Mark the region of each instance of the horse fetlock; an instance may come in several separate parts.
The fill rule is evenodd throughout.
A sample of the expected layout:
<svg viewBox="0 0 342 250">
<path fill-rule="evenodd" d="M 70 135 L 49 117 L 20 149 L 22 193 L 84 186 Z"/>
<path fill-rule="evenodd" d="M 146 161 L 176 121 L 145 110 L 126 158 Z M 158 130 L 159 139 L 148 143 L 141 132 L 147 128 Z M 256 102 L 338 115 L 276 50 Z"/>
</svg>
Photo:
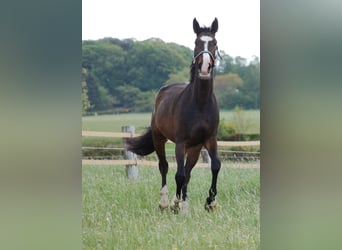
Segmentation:
<svg viewBox="0 0 342 250">
<path fill-rule="evenodd" d="M 180 204 L 180 200 L 176 197 L 178 196 L 176 194 L 172 200 L 170 207 L 171 211 L 176 214 L 178 214 L 180 209 L 179 202 Z"/>
<path fill-rule="evenodd" d="M 205 208 L 208 212 L 212 212 L 216 210 L 218 205 L 216 200 L 214 200 L 216 199 L 212 200 L 208 197 L 206 202 L 205 204 Z"/>
<path fill-rule="evenodd" d="M 217 195 L 217 191 L 216 188 L 211 188 L 209 191 L 209 198 L 208 199 L 214 200 L 216 195 Z"/>
</svg>

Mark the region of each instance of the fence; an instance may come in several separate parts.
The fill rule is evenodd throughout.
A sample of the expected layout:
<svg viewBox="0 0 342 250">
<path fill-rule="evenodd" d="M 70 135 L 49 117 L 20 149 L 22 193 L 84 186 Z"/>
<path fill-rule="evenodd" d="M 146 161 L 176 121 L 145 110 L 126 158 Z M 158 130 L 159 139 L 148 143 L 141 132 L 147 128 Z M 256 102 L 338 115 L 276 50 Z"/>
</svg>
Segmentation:
<svg viewBox="0 0 342 250">
<path fill-rule="evenodd" d="M 154 161 L 150 161 L 145 159 L 140 159 L 135 155 L 128 151 L 122 148 L 124 155 L 124 160 L 106 160 L 84 159 L 82 161 L 82 165 L 107 166 L 111 165 L 115 165 L 126 166 L 127 175 L 133 175 L 132 178 L 134 178 L 137 173 L 137 165 L 150 166 L 158 166 L 158 162 Z M 111 132 L 89 131 L 82 131 L 82 137 L 95 137 L 118 138 L 125 138 L 134 137 L 140 135 L 134 133 L 135 130 L 133 126 L 126 126 L 122 128 L 123 132 Z M 237 147 L 256 146 L 260 146 L 260 141 L 218 141 L 218 146 L 223 147 Z M 195 167 L 207 167 L 210 165 L 207 163 L 197 163 Z M 176 162 L 170 162 L 169 165 L 171 167 L 176 166 Z M 172 143 L 171 140 L 167 142 Z M 257 151 L 252 153 L 258 153 Z"/>
<path fill-rule="evenodd" d="M 92 137 L 98 137 L 117 138 L 126 138 L 139 136 L 139 134 L 133 134 L 129 132 L 108 132 L 88 131 L 82 131 L 82 136 L 87 137 L 87 136 Z M 228 147 L 241 146 L 241 147 L 246 146 L 260 146 L 260 141 L 219 141 L 217 142 L 218 146 L 224 146 Z"/>
</svg>

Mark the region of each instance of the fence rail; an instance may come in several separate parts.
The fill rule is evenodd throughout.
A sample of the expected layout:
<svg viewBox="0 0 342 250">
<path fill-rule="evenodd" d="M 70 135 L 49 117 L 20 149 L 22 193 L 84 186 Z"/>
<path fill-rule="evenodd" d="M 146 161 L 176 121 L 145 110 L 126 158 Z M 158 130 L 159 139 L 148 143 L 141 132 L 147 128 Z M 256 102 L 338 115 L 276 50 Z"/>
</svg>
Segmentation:
<svg viewBox="0 0 342 250">
<path fill-rule="evenodd" d="M 82 165 L 97 166 L 118 166 L 137 165 L 153 167 L 158 167 L 158 162 L 154 161 L 140 160 L 82 160 Z M 243 163 L 237 163 L 233 164 L 230 164 L 229 168 L 253 168 L 257 169 L 260 167 L 259 164 Z M 196 168 L 210 168 L 210 167 L 209 163 L 202 163 L 198 162 L 197 164 L 196 162 Z M 176 162 L 169 162 L 169 167 L 177 167 Z"/>
</svg>

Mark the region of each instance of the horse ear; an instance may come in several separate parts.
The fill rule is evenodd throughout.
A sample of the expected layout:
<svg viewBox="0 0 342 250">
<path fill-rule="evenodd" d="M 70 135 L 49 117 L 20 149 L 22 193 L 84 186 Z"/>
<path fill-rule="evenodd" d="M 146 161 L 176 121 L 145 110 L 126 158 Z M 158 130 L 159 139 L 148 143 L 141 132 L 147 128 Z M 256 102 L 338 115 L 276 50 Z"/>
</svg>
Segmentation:
<svg viewBox="0 0 342 250">
<path fill-rule="evenodd" d="M 198 22 L 195 17 L 193 20 L 193 28 L 194 32 L 198 35 L 200 31 L 200 27 Z"/>
<path fill-rule="evenodd" d="M 212 23 L 211 28 L 211 32 L 215 34 L 217 32 L 218 28 L 218 21 L 216 17 Z"/>
</svg>

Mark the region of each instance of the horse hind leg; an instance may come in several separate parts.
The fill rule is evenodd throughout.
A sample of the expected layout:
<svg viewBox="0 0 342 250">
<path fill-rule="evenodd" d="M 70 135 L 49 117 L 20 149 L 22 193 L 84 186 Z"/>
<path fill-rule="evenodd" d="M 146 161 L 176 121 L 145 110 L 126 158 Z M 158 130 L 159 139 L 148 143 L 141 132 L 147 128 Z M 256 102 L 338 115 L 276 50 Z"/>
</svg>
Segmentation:
<svg viewBox="0 0 342 250">
<path fill-rule="evenodd" d="M 161 198 L 159 204 L 159 208 L 162 212 L 168 210 L 169 206 L 168 192 L 167 185 L 166 177 L 168 172 L 168 162 L 166 161 L 165 148 L 166 139 L 164 138 L 158 138 L 156 135 L 154 140 L 155 150 L 157 154 L 159 161 L 159 168 L 162 179 L 162 183 L 160 193 Z"/>
</svg>

